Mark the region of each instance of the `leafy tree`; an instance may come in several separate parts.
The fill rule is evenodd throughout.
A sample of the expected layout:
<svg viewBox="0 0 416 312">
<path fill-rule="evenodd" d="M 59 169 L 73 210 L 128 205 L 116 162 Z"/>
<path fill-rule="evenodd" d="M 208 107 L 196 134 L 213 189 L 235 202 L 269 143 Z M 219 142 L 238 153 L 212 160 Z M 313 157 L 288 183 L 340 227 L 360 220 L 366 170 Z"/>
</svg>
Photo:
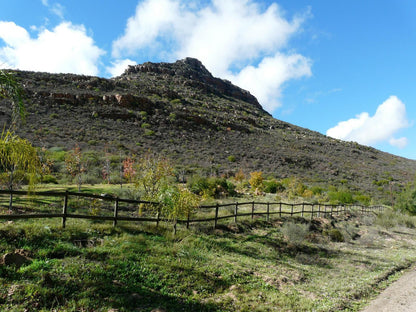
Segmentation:
<svg viewBox="0 0 416 312">
<path fill-rule="evenodd" d="M 159 200 L 162 206 L 163 215 L 170 219 L 176 223 L 177 219 L 181 217 L 187 217 L 193 214 L 199 205 L 201 201 L 200 197 L 193 193 L 188 189 L 183 187 L 172 186 L 163 190 L 160 195 Z"/>
<path fill-rule="evenodd" d="M 253 190 L 257 193 L 262 191 L 264 186 L 264 180 L 263 175 L 261 171 L 250 172 L 250 177 L 249 182 Z"/>
<path fill-rule="evenodd" d="M 132 157 L 127 157 L 123 162 L 123 177 L 127 179 L 128 183 L 131 183 L 133 180 L 136 174 L 136 171 L 134 167 L 135 161 Z"/>
<path fill-rule="evenodd" d="M 416 214 L 416 181 L 407 186 L 402 193 L 400 193 L 397 199 L 396 203 L 395 208 L 400 210 L 402 211 L 406 211 L 414 215 Z"/>
<path fill-rule="evenodd" d="M 72 151 L 68 152 L 65 158 L 65 160 L 66 168 L 68 172 L 72 177 L 77 178 L 78 191 L 82 190 L 81 189 L 82 181 L 82 173 L 86 171 L 86 168 L 82 160 L 82 153 L 80 148 L 77 144 L 74 149 Z"/>
<path fill-rule="evenodd" d="M 8 73 L 0 69 L 0 98 L 9 98 L 12 102 L 12 126 L 16 123 L 19 116 L 23 120 L 25 116 L 25 111 L 23 103 L 23 90 L 19 83 L 15 79 L 11 73 Z"/>
<path fill-rule="evenodd" d="M 137 162 L 135 168 L 136 173 L 133 178 L 136 188 L 141 190 L 143 193 L 143 199 L 151 201 L 157 201 L 162 190 L 166 189 L 168 188 L 170 179 L 174 176 L 174 172 L 173 168 L 168 159 L 153 156 L 148 152 L 141 158 Z"/>
<path fill-rule="evenodd" d="M 0 140 L 0 183 L 10 190 L 12 190 L 17 187 L 27 178 L 30 186 L 35 184 L 37 176 L 41 171 L 42 167 L 36 148 L 32 146 L 30 142 L 21 138 L 8 130 L 1 133 Z M 13 197 L 11 193 L 10 198 L 9 207 L 11 210 Z"/>
</svg>

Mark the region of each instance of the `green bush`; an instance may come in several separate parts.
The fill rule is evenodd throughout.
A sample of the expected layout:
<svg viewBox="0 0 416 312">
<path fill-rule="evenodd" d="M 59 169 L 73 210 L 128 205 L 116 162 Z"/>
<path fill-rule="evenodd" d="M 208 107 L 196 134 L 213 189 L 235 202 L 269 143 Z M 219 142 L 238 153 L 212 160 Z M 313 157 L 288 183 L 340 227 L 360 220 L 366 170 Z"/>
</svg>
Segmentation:
<svg viewBox="0 0 416 312">
<path fill-rule="evenodd" d="M 414 215 L 416 215 L 416 187 L 413 185 L 409 185 L 397 198 L 395 207 L 399 210 L 404 211 L 406 211 Z"/>
<path fill-rule="evenodd" d="M 331 191 L 328 193 L 329 201 L 333 204 L 352 204 L 354 201 L 352 193 L 342 190 L 340 191 Z"/>
<path fill-rule="evenodd" d="M 386 210 L 382 213 L 378 214 L 376 220 L 375 219 L 375 224 L 387 229 L 393 228 L 398 225 L 397 218 L 398 213 L 395 212 L 389 209 L 387 210 Z"/>
<path fill-rule="evenodd" d="M 297 244 L 301 243 L 305 241 L 307 236 L 309 233 L 309 225 L 307 224 L 299 224 L 292 222 L 287 222 L 282 225 L 281 230 L 282 233 L 289 242 Z"/>
<path fill-rule="evenodd" d="M 266 193 L 270 193 L 275 194 L 279 192 L 283 192 L 285 189 L 285 188 L 282 183 L 275 180 L 271 180 L 267 181 L 264 181 L 264 190 Z"/>
<path fill-rule="evenodd" d="M 328 236 L 331 241 L 334 242 L 344 242 L 344 236 L 340 230 L 338 229 L 333 228 L 326 231 L 324 231 L 324 235 Z"/>
<path fill-rule="evenodd" d="M 216 198 L 226 196 L 234 196 L 236 193 L 235 189 L 235 185 L 231 182 L 224 178 L 219 178 L 213 177 L 209 178 L 197 176 L 193 176 L 188 181 L 188 188 L 194 193 L 199 195 L 203 195 Z"/>
<path fill-rule="evenodd" d="M 55 176 L 47 174 L 48 175 L 43 175 L 41 178 L 41 183 L 48 184 L 58 184 L 58 182 Z"/>
</svg>

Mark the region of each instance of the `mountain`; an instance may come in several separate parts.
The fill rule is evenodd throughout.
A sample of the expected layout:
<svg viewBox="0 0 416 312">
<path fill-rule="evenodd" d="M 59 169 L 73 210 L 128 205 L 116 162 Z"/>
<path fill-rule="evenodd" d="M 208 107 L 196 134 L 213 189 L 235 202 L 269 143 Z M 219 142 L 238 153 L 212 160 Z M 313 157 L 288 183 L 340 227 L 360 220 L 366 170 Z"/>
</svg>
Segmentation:
<svg viewBox="0 0 416 312">
<path fill-rule="evenodd" d="M 346 185 L 353 189 L 376 193 L 384 181 L 391 181 L 391 185 L 402 185 L 414 178 L 416 170 L 416 161 L 392 155 L 357 143 L 341 141 L 276 119 L 264 110 L 253 95 L 228 81 L 214 77 L 197 59 L 188 58 L 172 63 L 145 63 L 141 65 L 129 66 L 121 76 L 110 79 L 69 74 L 55 74 L 21 71 L 13 72 L 24 87 L 28 114 L 26 123 L 19 126 L 17 134 L 29 139 L 35 146 L 72 148 L 77 144 L 83 149 L 118 151 L 139 155 L 149 150 L 167 156 L 189 173 L 196 167 L 220 174 L 230 174 L 241 169 L 247 174 L 253 171 L 259 171 L 278 178 L 299 177 L 306 181 L 335 185 Z M 0 125 L 10 124 L 10 106 L 7 100 L 0 100 Z"/>
</svg>

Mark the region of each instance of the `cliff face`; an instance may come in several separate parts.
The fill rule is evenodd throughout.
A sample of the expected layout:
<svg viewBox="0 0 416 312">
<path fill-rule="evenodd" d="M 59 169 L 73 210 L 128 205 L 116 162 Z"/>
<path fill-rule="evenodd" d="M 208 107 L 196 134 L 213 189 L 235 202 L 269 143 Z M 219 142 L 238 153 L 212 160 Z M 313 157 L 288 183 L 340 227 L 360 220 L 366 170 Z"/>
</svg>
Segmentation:
<svg viewBox="0 0 416 312">
<path fill-rule="evenodd" d="M 38 146 L 71 148 L 77 143 L 84 149 L 117 151 L 122 149 L 126 153 L 139 154 L 149 150 L 170 157 L 186 171 L 195 168 L 205 168 L 208 172 L 231 173 L 242 169 L 247 173 L 257 170 L 280 178 L 295 176 L 328 184 L 346 184 L 350 187 L 367 191 L 377 192 L 376 182 L 385 179 L 391 179 L 399 185 L 412 180 L 416 171 L 416 162 L 353 143 L 339 141 L 309 130 L 274 119 L 263 109 L 254 96 L 225 80 L 213 77 L 198 60 L 189 58 L 173 63 L 148 63 L 129 67 L 121 76 L 111 79 L 65 74 L 53 74 L 17 71 L 15 74 L 26 90 L 27 123 L 19 126 L 18 133 Z M 7 100 L 0 100 L 0 126 L 10 123 L 10 106 Z"/>
</svg>

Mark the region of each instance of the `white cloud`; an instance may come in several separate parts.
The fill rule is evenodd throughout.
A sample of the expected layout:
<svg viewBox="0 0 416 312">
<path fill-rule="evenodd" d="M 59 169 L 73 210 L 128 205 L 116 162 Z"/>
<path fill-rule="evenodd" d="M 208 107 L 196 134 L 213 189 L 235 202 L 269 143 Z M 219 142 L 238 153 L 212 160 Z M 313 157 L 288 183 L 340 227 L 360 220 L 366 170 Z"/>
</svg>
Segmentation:
<svg viewBox="0 0 416 312">
<path fill-rule="evenodd" d="M 124 35 L 120 38 L 113 42 L 113 56 L 118 58 L 123 54 L 134 54 L 136 50 L 140 49 L 153 44 L 155 40 L 161 33 L 165 34 L 174 31 L 181 24 L 179 2 L 172 0 L 148 0 L 140 3 L 139 4 L 136 9 L 135 16 L 131 17 L 128 19 Z"/>
<path fill-rule="evenodd" d="M 49 8 L 50 12 L 51 12 L 56 15 L 61 19 L 63 20 L 64 18 L 64 13 L 65 7 L 59 3 L 55 3 L 51 5 L 50 5 L 48 0 L 41 0 L 41 1 L 44 6 Z"/>
<path fill-rule="evenodd" d="M 58 3 L 54 3 L 50 9 L 51 12 L 56 15 L 61 19 L 64 19 L 64 15 L 65 7 L 62 5 Z"/>
<path fill-rule="evenodd" d="M 391 138 L 389 141 L 389 143 L 393 146 L 397 147 L 401 149 L 407 146 L 408 142 L 408 139 L 405 137 L 400 137 L 402 138 L 394 139 L 396 138 Z"/>
<path fill-rule="evenodd" d="M 117 60 L 113 62 L 111 62 L 112 66 L 106 67 L 107 72 L 113 77 L 119 76 L 120 75 L 127 69 L 128 65 L 134 65 L 137 63 L 129 59 L 125 59 L 123 60 Z"/>
<path fill-rule="evenodd" d="M 391 96 L 378 107 L 374 116 L 370 116 L 366 111 L 353 118 L 346 121 L 339 122 L 338 125 L 328 130 L 326 135 L 339 139 L 351 141 L 355 141 L 361 144 L 370 145 L 382 142 L 388 142 L 392 145 L 403 149 L 407 143 L 407 139 L 403 137 L 398 139 L 394 138 L 394 134 L 400 130 L 409 127 L 410 125 L 409 121 L 407 120 L 405 104 L 396 96 Z"/>
<path fill-rule="evenodd" d="M 52 31 L 43 28 L 39 33 L 37 38 L 31 38 L 28 32 L 23 28 L 12 22 L 0 22 L 0 40 L 2 38 L 6 45 L 0 48 L 0 63 L 8 64 L 8 67 L 25 70 L 44 71 L 56 73 L 75 73 L 93 75 L 98 75 L 98 71 L 97 64 L 100 57 L 105 52 L 94 44 L 93 39 L 87 35 L 85 27 L 81 25 L 74 25 L 69 22 L 64 22 L 55 27 Z"/>
<path fill-rule="evenodd" d="M 279 99 L 283 83 L 291 79 L 298 78 L 311 75 L 311 61 L 307 58 L 294 52 L 288 53 L 283 52 L 292 36 L 301 31 L 301 25 L 309 13 L 288 20 L 275 2 L 264 9 L 252 0 L 212 0 L 206 5 L 192 3 L 182 0 L 146 0 L 138 4 L 135 15 L 128 19 L 124 34 L 120 38 L 113 42 L 113 56 L 117 58 L 147 53 L 172 60 L 189 56 L 197 58 L 216 76 L 227 78 L 252 92 L 266 109 L 272 111 L 279 106 Z"/>
<path fill-rule="evenodd" d="M 273 57 L 265 57 L 257 67 L 251 66 L 247 66 L 236 75 L 230 74 L 229 79 L 233 81 L 238 85 L 243 88 L 251 90 L 253 94 L 255 94 L 265 110 L 271 111 L 280 106 L 279 99 L 281 95 L 282 87 L 283 83 L 288 80 L 299 78 L 311 75 L 310 60 L 299 54 L 286 55 L 278 53 Z"/>
</svg>

